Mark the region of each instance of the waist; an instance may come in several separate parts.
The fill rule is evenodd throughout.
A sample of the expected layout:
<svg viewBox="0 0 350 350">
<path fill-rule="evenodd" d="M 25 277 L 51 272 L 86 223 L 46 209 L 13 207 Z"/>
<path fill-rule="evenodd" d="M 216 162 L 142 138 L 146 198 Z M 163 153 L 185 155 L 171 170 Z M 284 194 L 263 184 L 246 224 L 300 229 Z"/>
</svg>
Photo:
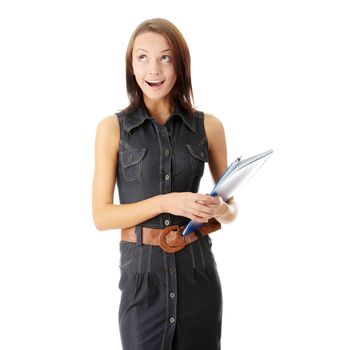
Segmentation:
<svg viewBox="0 0 350 350">
<path fill-rule="evenodd" d="M 159 246 L 167 253 L 174 253 L 181 250 L 186 246 L 196 241 L 221 228 L 221 224 L 213 218 L 203 225 L 198 228 L 197 230 L 192 232 L 185 236 L 182 235 L 185 226 L 174 225 L 163 229 L 157 228 L 143 227 L 137 228 L 136 226 L 124 229 L 121 230 L 121 240 L 135 243 Z"/>
</svg>

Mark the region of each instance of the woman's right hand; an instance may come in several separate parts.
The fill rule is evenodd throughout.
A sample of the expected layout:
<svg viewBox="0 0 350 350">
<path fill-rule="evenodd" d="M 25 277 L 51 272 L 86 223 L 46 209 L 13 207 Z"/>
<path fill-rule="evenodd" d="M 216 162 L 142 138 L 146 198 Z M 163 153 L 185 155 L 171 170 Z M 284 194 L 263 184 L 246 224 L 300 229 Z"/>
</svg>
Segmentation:
<svg viewBox="0 0 350 350">
<path fill-rule="evenodd" d="M 195 193 L 189 192 L 174 192 L 162 195 L 161 194 L 162 207 L 162 211 L 173 215 L 182 216 L 189 218 L 198 222 L 204 223 L 208 221 L 213 215 L 210 204 L 215 204 L 215 200 L 214 197 L 204 194 Z M 208 205 L 199 204 L 198 201 L 204 202 Z"/>
</svg>

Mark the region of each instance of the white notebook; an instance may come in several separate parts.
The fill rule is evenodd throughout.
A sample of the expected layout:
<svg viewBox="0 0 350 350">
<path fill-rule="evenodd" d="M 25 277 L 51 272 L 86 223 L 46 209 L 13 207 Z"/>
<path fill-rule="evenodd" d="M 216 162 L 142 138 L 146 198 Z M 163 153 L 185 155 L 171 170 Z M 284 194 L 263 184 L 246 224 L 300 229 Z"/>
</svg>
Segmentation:
<svg viewBox="0 0 350 350">
<path fill-rule="evenodd" d="M 253 176 L 256 172 L 265 162 L 272 154 L 274 150 L 269 150 L 260 154 L 244 159 L 238 158 L 233 162 L 229 166 L 209 194 L 212 196 L 220 195 L 226 202 L 233 194 L 236 188 Z M 191 220 L 183 231 L 183 235 L 186 235 L 195 230 L 204 224 Z"/>
</svg>

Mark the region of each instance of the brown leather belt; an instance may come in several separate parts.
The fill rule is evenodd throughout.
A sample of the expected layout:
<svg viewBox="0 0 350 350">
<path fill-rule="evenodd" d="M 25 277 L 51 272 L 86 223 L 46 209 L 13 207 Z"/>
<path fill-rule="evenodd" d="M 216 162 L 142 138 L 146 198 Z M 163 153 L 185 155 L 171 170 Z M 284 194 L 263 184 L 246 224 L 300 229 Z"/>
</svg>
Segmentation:
<svg viewBox="0 0 350 350">
<path fill-rule="evenodd" d="M 198 232 L 192 232 L 185 236 L 181 235 L 185 227 L 176 225 L 170 226 L 164 229 L 158 229 L 154 228 L 142 227 L 142 242 L 143 244 L 159 246 L 167 253 L 173 253 L 181 250 L 187 245 L 196 241 L 221 228 L 221 224 L 216 219 L 212 218 L 205 224 L 198 228 Z M 121 240 L 136 243 L 136 227 L 121 229 Z"/>
</svg>

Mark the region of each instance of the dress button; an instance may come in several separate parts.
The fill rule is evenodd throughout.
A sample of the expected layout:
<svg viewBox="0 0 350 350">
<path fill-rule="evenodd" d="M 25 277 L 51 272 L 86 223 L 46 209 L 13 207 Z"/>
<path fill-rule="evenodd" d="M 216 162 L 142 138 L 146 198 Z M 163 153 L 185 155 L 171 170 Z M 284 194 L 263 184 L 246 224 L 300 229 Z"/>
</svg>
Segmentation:
<svg viewBox="0 0 350 350">
<path fill-rule="evenodd" d="M 169 295 L 171 299 L 175 298 L 175 293 L 170 293 L 170 295 Z"/>
<path fill-rule="evenodd" d="M 175 322 L 175 318 L 173 317 L 172 317 L 169 319 L 170 323 L 174 323 Z"/>
<path fill-rule="evenodd" d="M 164 156 L 168 156 L 169 155 L 169 151 L 167 148 L 164 152 Z"/>
<path fill-rule="evenodd" d="M 170 223 L 170 221 L 169 220 L 165 220 L 165 222 L 164 222 L 167 227 Z"/>
<path fill-rule="evenodd" d="M 162 130 L 161 133 L 162 136 L 166 136 L 167 132 L 166 134 L 166 131 Z"/>
<path fill-rule="evenodd" d="M 170 274 L 173 274 L 174 273 L 174 269 L 171 267 L 170 266 L 169 270 L 168 270 Z"/>
<path fill-rule="evenodd" d="M 170 176 L 168 174 L 166 175 L 165 176 L 165 180 L 169 180 Z"/>
</svg>

